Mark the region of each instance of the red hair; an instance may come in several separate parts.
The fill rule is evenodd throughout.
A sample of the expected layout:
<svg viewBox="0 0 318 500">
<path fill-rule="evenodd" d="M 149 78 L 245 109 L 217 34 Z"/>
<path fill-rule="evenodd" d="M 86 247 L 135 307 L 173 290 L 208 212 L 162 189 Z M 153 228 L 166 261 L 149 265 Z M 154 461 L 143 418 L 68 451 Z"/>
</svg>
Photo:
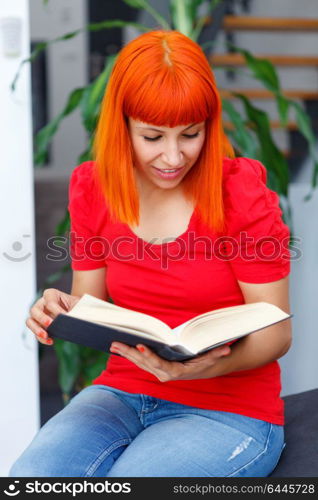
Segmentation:
<svg viewBox="0 0 318 500">
<path fill-rule="evenodd" d="M 203 221 L 213 230 L 222 231 L 224 227 L 224 215 L 222 187 L 223 156 L 234 157 L 234 151 L 224 132 L 222 124 L 222 105 L 214 76 L 206 57 L 200 46 L 182 33 L 174 30 L 155 30 L 141 35 L 127 44 L 119 53 L 108 82 L 94 139 L 93 148 L 97 179 L 112 216 L 119 221 L 129 224 L 139 224 L 139 202 L 133 168 L 133 150 L 128 130 L 127 117 L 158 126 L 173 127 L 206 121 L 205 139 L 199 157 L 182 182 L 185 195 L 193 200 Z"/>
</svg>

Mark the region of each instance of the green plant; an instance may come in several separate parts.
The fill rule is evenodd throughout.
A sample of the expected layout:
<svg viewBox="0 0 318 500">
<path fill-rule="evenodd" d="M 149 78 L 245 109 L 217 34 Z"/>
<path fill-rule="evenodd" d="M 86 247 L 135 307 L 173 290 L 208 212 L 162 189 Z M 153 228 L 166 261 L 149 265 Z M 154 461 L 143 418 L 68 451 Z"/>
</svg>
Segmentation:
<svg viewBox="0 0 318 500">
<path fill-rule="evenodd" d="M 288 198 L 289 176 L 287 161 L 273 139 L 268 114 L 264 111 L 254 106 L 250 100 L 241 94 L 234 94 L 243 104 L 245 116 L 238 113 L 230 100 L 223 99 L 223 110 L 232 126 L 227 132 L 231 139 L 238 156 L 247 156 L 262 161 L 268 172 L 268 186 L 279 194 L 283 203 L 283 215 L 292 232 L 292 216 Z M 87 149 L 79 154 L 78 163 L 91 159 L 91 143 L 99 112 L 100 105 L 111 70 L 117 56 L 107 56 L 102 73 L 86 87 L 74 89 L 69 96 L 63 110 L 36 135 L 36 143 L 35 164 L 40 167 L 46 163 L 48 147 L 62 120 L 76 109 L 80 108 L 82 123 L 88 135 Z M 243 54 L 251 77 L 260 81 L 264 87 L 272 93 L 276 102 L 282 127 L 286 126 L 290 109 L 294 110 L 299 130 L 308 141 L 310 154 L 314 160 L 311 191 L 305 199 L 309 199 L 317 184 L 318 168 L 318 160 L 314 145 L 315 140 L 308 116 L 298 103 L 285 97 L 282 93 L 278 76 L 274 66 L 268 60 L 255 58 L 249 51 L 232 45 L 232 49 Z M 57 340 L 54 346 L 59 362 L 59 381 L 64 397 L 64 401 L 67 402 L 74 387 L 78 389 L 89 384 L 104 366 L 107 356 L 94 350 L 63 341 Z M 156 20 L 158 28 L 176 29 L 199 43 L 199 37 L 207 16 L 198 16 L 199 8 L 205 0 L 168 0 L 170 9 L 170 21 L 164 18 L 145 0 L 121 0 L 132 7 L 145 10 Z M 76 36 L 83 30 L 94 31 L 107 29 L 115 27 L 134 26 L 141 32 L 155 29 L 137 23 L 115 20 L 91 24 L 49 42 L 38 44 L 29 58 L 21 63 L 32 62 L 36 56 L 50 44 L 70 39 Z M 65 272 L 70 272 L 70 265 L 66 265 L 59 271 L 49 276 L 43 288 L 37 292 L 38 297 L 42 294 L 44 289 L 51 286 Z M 56 229 L 56 236 L 64 236 L 69 230 L 69 215 L 68 210 Z M 211 0 L 208 5 L 208 15 L 223 0 Z M 19 73 L 20 68 L 11 86 L 14 90 Z"/>
</svg>

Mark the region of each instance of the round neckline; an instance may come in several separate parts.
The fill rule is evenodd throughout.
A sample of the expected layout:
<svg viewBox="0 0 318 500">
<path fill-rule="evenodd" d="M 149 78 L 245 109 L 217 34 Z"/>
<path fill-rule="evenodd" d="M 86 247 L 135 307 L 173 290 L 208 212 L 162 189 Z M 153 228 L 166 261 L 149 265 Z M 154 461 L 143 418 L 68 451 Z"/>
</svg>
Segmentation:
<svg viewBox="0 0 318 500">
<path fill-rule="evenodd" d="M 132 230 L 128 224 L 124 224 L 124 225 L 129 233 L 139 242 L 144 245 L 155 247 L 159 248 L 166 247 L 178 244 L 178 240 L 183 240 L 191 229 L 193 225 L 194 219 L 196 214 L 197 208 L 195 207 L 192 213 L 187 227 L 185 231 L 181 234 L 171 241 L 158 244 L 147 241 L 140 237 Z"/>
</svg>

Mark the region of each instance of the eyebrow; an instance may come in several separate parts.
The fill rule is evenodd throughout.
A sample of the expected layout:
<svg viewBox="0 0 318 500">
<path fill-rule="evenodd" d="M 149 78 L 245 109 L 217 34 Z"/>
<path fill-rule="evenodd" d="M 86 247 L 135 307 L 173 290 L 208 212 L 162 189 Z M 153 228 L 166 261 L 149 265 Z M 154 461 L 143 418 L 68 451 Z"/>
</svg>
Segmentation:
<svg viewBox="0 0 318 500">
<path fill-rule="evenodd" d="M 162 130 L 150 127 L 137 126 L 135 127 L 141 129 L 145 129 L 152 130 L 158 132 L 163 132 Z M 184 130 L 184 131 L 187 130 L 195 125 L 197 123 L 194 123 L 190 125 L 185 129 Z"/>
</svg>

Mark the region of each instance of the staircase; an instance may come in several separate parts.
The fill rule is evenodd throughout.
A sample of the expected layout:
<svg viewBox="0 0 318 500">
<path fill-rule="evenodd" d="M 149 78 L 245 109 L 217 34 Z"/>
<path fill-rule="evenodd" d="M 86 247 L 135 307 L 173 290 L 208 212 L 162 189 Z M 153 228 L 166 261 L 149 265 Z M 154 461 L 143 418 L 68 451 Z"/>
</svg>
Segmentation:
<svg viewBox="0 0 318 500">
<path fill-rule="evenodd" d="M 313 19 L 305 18 L 301 19 L 291 18 L 281 18 L 249 16 L 240 15 L 242 16 L 227 15 L 223 21 L 222 27 L 225 31 L 229 32 L 241 30 L 260 31 L 300 31 L 304 32 L 311 31 L 318 31 L 318 19 Z M 213 22 L 211 17 L 207 19 L 207 24 Z"/>
<path fill-rule="evenodd" d="M 230 14 L 225 14 L 219 25 L 226 39 L 235 45 L 250 50 L 254 56 L 267 59 L 274 64 L 280 77 L 280 71 L 289 69 L 292 76 L 298 73 L 317 69 L 318 78 L 318 49 L 317 55 L 305 54 L 297 55 L 290 53 L 287 36 L 293 34 L 298 38 L 301 33 L 302 41 L 308 35 L 317 34 L 317 48 L 318 44 L 318 0 L 317 4 L 317 19 L 292 17 L 265 17 L 249 15 L 233 15 L 233 2 L 228 2 Z M 231 68 L 237 68 L 246 66 L 245 59 L 241 54 L 228 52 L 226 53 L 213 53 L 207 56 L 213 69 L 226 68 L 228 77 L 226 81 L 220 84 L 222 98 L 231 99 L 235 103 L 236 99 L 232 92 L 242 93 L 252 101 L 256 101 L 255 105 L 270 113 L 270 117 L 273 113 L 273 94 L 261 87 L 257 87 L 257 80 L 251 79 L 249 83 L 255 82 L 255 87 L 245 87 L 239 84 L 239 78 L 234 71 L 230 72 Z M 288 158 L 292 181 L 296 178 L 301 165 L 306 157 L 306 142 L 298 131 L 296 122 L 291 119 L 283 133 L 277 116 L 271 119 L 274 140 L 275 135 L 285 133 L 284 140 L 280 137 L 285 146 L 280 148 Z M 304 77 L 304 87 L 287 88 L 283 90 L 283 94 L 290 98 L 300 101 L 307 112 L 313 117 L 312 124 L 314 131 L 318 130 L 317 118 L 318 102 L 318 79 L 313 88 L 309 88 Z M 272 45 L 273 39 L 266 39 L 272 43 L 262 44 L 267 51 L 257 52 L 253 49 L 253 43 L 254 37 L 260 37 L 265 33 L 277 38 L 277 34 L 286 35 L 285 43 L 281 43 L 282 50 L 278 53 L 268 53 L 268 46 Z M 206 17 L 206 26 L 212 25 L 215 20 L 211 17 Z M 242 36 L 246 38 L 247 33 L 252 43 L 241 43 Z M 251 9 L 260 0 L 252 0 L 248 3 Z M 225 121 L 224 126 L 228 129 L 234 128 L 230 123 Z M 287 83 L 292 83 L 292 77 Z"/>
</svg>

